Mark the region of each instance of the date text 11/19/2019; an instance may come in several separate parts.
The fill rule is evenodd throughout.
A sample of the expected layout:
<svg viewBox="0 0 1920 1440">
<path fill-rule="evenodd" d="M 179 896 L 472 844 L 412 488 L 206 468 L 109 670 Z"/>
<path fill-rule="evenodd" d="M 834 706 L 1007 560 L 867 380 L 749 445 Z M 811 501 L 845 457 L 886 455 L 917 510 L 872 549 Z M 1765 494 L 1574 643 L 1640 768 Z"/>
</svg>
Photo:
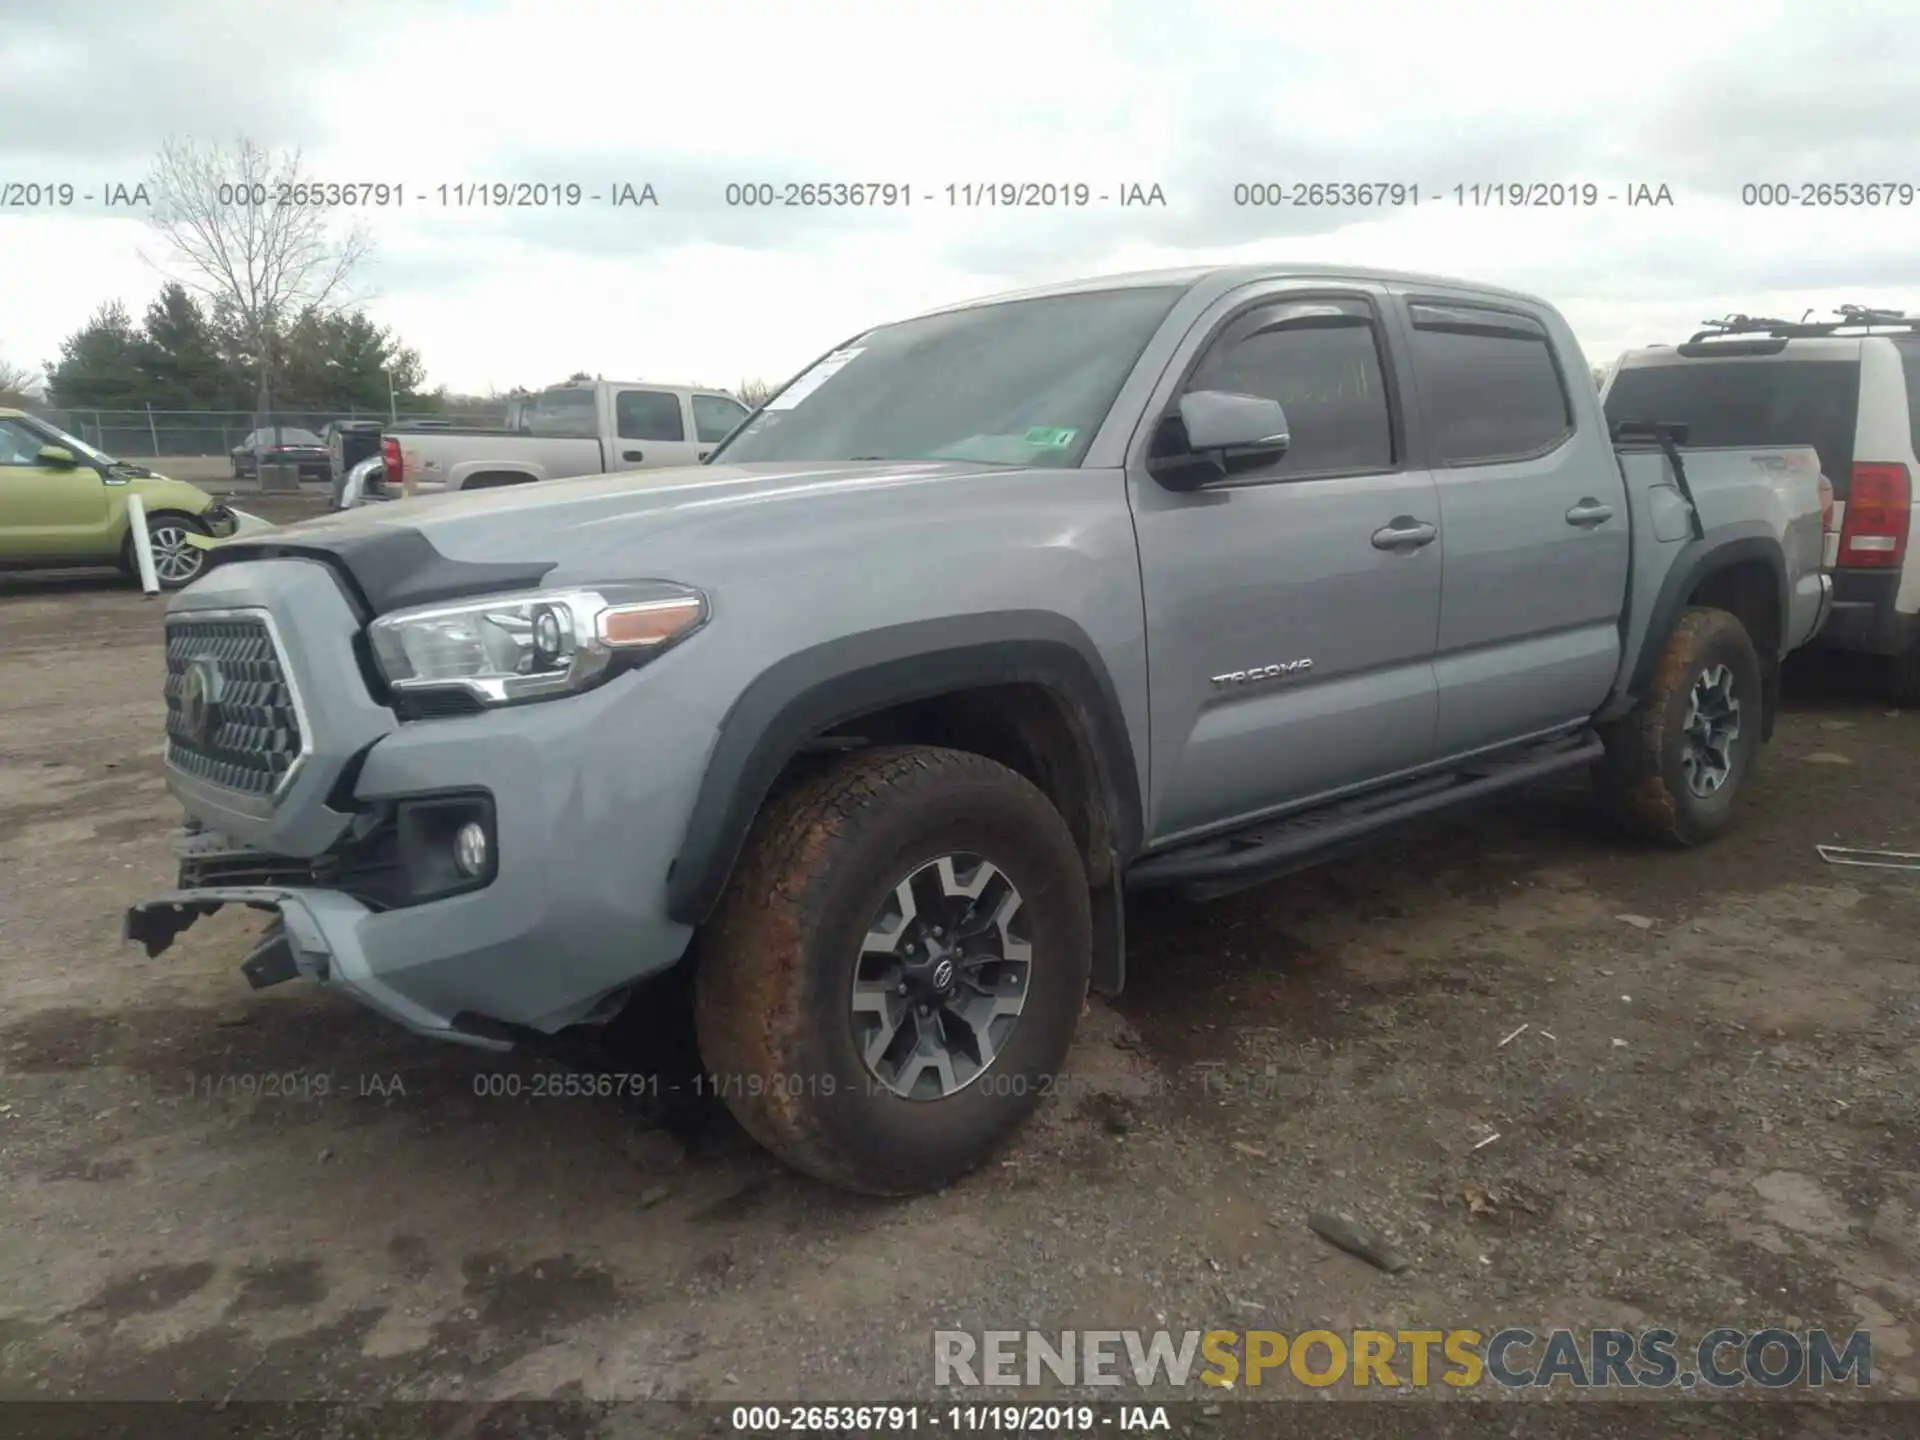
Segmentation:
<svg viewBox="0 0 1920 1440">
<path fill-rule="evenodd" d="M 400 210 L 581 209 L 589 207 L 654 209 L 690 200 L 707 205 L 716 197 L 729 209 L 1006 209 L 1169 208 L 1167 191 L 1159 181 L 1058 179 L 1045 181 L 980 179 L 934 184 L 905 181 L 733 181 L 690 195 L 683 190 L 665 195 L 652 181 L 522 181 L 464 180 L 421 183 L 392 180 L 236 182 L 221 183 L 208 200 L 214 209 Z M 92 183 L 43 177 L 29 180 L 0 179 L 0 210 L 151 209 L 155 198 L 146 183 Z"/>
<path fill-rule="evenodd" d="M 1042 181 L 980 179 L 931 186 L 904 181 L 834 182 L 741 181 L 726 184 L 721 197 L 726 207 L 740 209 L 797 209 L 824 208 L 909 209 L 914 206 L 971 209 L 1076 209 L 1094 207 L 1167 209 L 1169 199 L 1159 182 L 1062 180 Z"/>
<path fill-rule="evenodd" d="M 731 1434 L 818 1434 L 867 1436 L 981 1432 L 1054 1436 L 1077 1433 L 1147 1431 L 1170 1432 L 1174 1428 L 1166 1406 L 1149 1404 L 959 1404 L 942 1407 L 924 1404 L 773 1404 L 733 1406 L 726 1420 Z"/>
<path fill-rule="evenodd" d="M 1444 186 L 1423 186 L 1409 182 L 1303 182 L 1265 180 L 1236 183 L 1230 197 L 1237 208 L 1384 209 L 1428 207 L 1481 209 L 1488 208 L 1569 209 L 1609 205 L 1627 208 L 1672 208 L 1676 202 L 1669 184 L 1658 182 L 1575 182 L 1485 181 Z"/>
</svg>

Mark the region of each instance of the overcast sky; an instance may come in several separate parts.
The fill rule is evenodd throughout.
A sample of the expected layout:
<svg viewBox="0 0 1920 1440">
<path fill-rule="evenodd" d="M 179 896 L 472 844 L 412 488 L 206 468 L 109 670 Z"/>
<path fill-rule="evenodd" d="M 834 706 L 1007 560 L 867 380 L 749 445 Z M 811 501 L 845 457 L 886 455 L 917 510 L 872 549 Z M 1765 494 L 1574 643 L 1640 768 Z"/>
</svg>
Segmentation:
<svg viewBox="0 0 1920 1440">
<path fill-rule="evenodd" d="M 1920 182 L 1920 108 L 1912 99 L 1920 10 L 1911 0 L 1564 5 L 1366 0 L 1308 7 L 1147 0 L 971 0 L 968 4 L 736 0 L 663 7 L 615 0 L 193 0 L 65 0 L 47 7 L 0 1 L 0 183 L 71 182 L 81 193 L 141 180 L 166 134 L 299 147 L 317 180 L 399 182 L 405 204 L 371 215 L 378 254 L 358 282 L 373 315 L 422 352 L 431 382 L 470 392 L 549 383 L 579 368 L 620 378 L 721 384 L 784 377 L 862 326 L 970 296 L 1087 274 L 1219 260 L 1323 260 L 1458 274 L 1538 292 L 1563 308 L 1596 365 L 1729 310 L 1779 314 L 1855 301 L 1920 311 L 1920 200 L 1881 210 L 1742 206 L 1743 184 Z M 79 203 L 69 209 L 0 209 L 0 359 L 39 368 L 100 302 L 121 297 L 138 314 L 161 283 L 164 255 L 135 212 Z M 442 182 L 577 182 L 588 195 L 651 182 L 659 206 L 492 211 L 439 205 Z M 906 209 L 743 209 L 726 205 L 729 182 L 905 182 L 913 195 Z M 1359 210 L 1236 207 L 1235 184 L 1386 181 L 1419 187 L 1420 204 Z M 948 204 L 947 185 L 1002 181 L 1085 183 L 1107 203 L 1010 211 Z M 1452 187 L 1492 182 L 1596 184 L 1598 206 L 1520 209 L 1456 204 Z M 1672 206 L 1628 208 L 1628 187 L 1665 185 Z M 1160 186 L 1165 207 L 1120 208 L 1119 191 Z"/>
</svg>

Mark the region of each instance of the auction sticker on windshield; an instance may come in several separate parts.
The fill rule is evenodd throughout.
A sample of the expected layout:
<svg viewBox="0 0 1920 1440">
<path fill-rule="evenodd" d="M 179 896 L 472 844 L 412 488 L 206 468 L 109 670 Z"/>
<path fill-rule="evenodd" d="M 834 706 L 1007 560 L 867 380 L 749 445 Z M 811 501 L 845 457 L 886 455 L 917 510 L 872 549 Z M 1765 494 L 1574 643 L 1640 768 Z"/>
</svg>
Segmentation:
<svg viewBox="0 0 1920 1440">
<path fill-rule="evenodd" d="M 1034 427 L 1029 429 L 1024 438 L 1027 445 L 1038 448 L 1067 448 L 1071 446 L 1077 433 L 1076 429 L 1068 427 Z"/>
<path fill-rule="evenodd" d="M 829 354 L 763 408 L 772 411 L 792 409 L 815 391 L 840 370 L 864 352 L 865 347 L 852 347 Z"/>
</svg>

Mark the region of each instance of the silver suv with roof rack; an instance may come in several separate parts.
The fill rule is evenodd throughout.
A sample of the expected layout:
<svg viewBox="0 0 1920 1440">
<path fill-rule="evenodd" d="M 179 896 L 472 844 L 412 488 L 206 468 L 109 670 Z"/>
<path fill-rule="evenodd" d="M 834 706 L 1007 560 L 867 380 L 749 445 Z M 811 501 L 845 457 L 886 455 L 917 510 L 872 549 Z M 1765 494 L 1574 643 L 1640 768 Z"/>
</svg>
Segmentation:
<svg viewBox="0 0 1920 1440">
<path fill-rule="evenodd" d="M 1899 311 L 1851 305 L 1837 308 L 1833 321 L 1794 321 L 1739 315 L 1708 323 L 1681 346 L 1649 346 L 1623 355 L 1602 395 L 1609 420 L 1684 423 L 1693 446 L 1813 445 L 1830 493 L 1825 557 L 1834 577 L 1834 608 L 1818 644 L 1879 658 L 1891 695 L 1900 705 L 1920 705 L 1920 561 L 1915 561 L 1913 478 L 1920 465 L 1920 320 Z"/>
</svg>

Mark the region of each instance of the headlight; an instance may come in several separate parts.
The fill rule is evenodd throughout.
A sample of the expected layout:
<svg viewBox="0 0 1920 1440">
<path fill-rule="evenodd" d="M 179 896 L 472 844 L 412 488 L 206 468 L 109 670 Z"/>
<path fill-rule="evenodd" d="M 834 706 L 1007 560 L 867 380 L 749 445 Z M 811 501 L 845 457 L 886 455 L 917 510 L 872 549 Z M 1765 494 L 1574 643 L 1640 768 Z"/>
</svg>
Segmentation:
<svg viewBox="0 0 1920 1440">
<path fill-rule="evenodd" d="M 377 664 L 396 693 L 462 691 L 484 704 L 498 705 L 580 691 L 663 650 L 701 626 L 710 612 L 705 596 L 698 590 L 664 581 L 530 592 L 396 612 L 374 621 L 368 633 Z"/>
</svg>

